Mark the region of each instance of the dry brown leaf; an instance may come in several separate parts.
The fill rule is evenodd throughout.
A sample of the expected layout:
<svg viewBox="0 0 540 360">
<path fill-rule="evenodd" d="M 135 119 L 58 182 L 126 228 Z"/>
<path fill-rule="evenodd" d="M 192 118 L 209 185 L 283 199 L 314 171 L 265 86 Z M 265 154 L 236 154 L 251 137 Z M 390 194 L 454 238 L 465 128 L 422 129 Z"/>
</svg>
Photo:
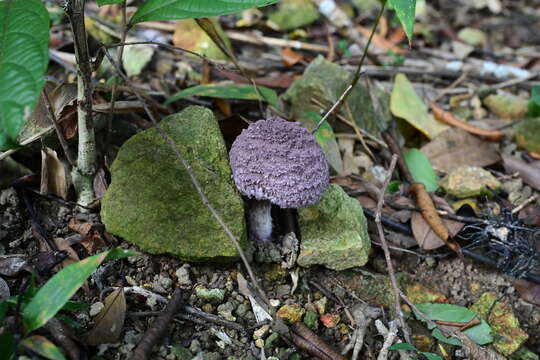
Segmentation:
<svg viewBox="0 0 540 360">
<path fill-rule="evenodd" d="M 49 148 L 41 149 L 42 164 L 41 165 L 41 175 L 40 194 L 53 194 L 65 200 L 67 198 L 68 186 L 68 173 L 65 166 L 58 158 L 56 151 Z"/>
<path fill-rule="evenodd" d="M 391 51 L 397 54 L 404 54 L 408 51 L 399 47 L 394 43 L 382 37 L 378 34 L 374 34 L 372 41 L 375 46 L 386 51 Z M 358 25 L 356 28 L 363 36 L 368 37 L 371 35 L 372 29 Z"/>
<path fill-rule="evenodd" d="M 413 212 L 411 219 L 411 226 L 415 239 L 420 247 L 425 250 L 433 250 L 445 245 L 442 239 L 437 236 L 423 217 L 421 213 L 417 212 Z M 446 219 L 442 219 L 442 220 L 452 237 L 458 233 L 464 225 L 463 223 Z"/>
<path fill-rule="evenodd" d="M 536 284 L 523 279 L 519 279 L 514 282 L 514 287 L 517 291 L 522 299 L 532 304 L 540 306 L 540 284 Z"/>
<path fill-rule="evenodd" d="M 68 224 L 68 228 L 79 233 L 84 236 L 80 243 L 80 245 L 86 249 L 89 254 L 93 254 L 103 247 L 104 247 L 105 243 L 100 234 L 95 228 L 94 230 L 94 224 L 90 222 L 78 222 L 75 218 L 71 218 Z"/>
<path fill-rule="evenodd" d="M 296 52 L 290 48 L 283 48 L 281 52 L 282 62 L 284 65 L 289 66 L 289 67 L 294 65 L 301 61 L 303 59 L 302 55 Z"/>
<path fill-rule="evenodd" d="M 96 317 L 94 328 L 85 335 L 85 342 L 89 345 L 98 345 L 104 343 L 112 343 L 117 342 L 123 329 L 126 311 L 126 302 L 123 288 L 119 288 L 114 291 L 105 298 L 104 303 L 104 307 Z"/>
<path fill-rule="evenodd" d="M 464 165 L 483 167 L 491 165 L 499 161 L 500 156 L 497 150 L 496 144 L 490 143 L 475 136 L 462 129 L 456 128 L 451 128 L 444 131 L 438 135 L 432 140 L 421 148 L 422 152 L 426 155 L 434 168 L 443 171 L 448 172 L 455 168 Z"/>
</svg>

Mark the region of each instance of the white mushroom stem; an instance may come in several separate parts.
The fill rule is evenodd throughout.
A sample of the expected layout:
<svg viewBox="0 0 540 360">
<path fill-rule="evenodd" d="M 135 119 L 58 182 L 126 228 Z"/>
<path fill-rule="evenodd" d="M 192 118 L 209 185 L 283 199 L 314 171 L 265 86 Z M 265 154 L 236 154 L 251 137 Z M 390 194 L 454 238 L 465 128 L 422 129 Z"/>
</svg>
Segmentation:
<svg viewBox="0 0 540 360">
<path fill-rule="evenodd" d="M 252 202 L 252 203 L 249 215 L 249 221 L 250 231 L 252 235 L 256 241 L 271 241 L 272 228 L 271 205 L 270 201 L 264 200 L 257 200 Z"/>
</svg>

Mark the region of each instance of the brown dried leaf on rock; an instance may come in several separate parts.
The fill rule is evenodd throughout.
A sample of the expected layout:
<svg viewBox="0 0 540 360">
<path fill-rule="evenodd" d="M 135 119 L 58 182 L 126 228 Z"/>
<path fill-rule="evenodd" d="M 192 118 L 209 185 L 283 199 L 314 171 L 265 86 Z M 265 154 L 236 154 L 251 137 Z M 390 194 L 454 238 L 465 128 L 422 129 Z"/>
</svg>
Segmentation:
<svg viewBox="0 0 540 360">
<path fill-rule="evenodd" d="M 514 282 L 514 287 L 517 291 L 522 299 L 532 304 L 539 305 L 540 307 L 540 284 L 535 284 L 523 279 L 519 279 Z"/>
<path fill-rule="evenodd" d="M 122 287 L 114 291 L 105 298 L 104 307 L 96 317 L 94 328 L 85 335 L 85 342 L 89 345 L 96 345 L 104 343 L 112 343 L 117 342 L 123 329 L 126 312 L 126 298 Z"/>
<path fill-rule="evenodd" d="M 419 212 L 413 212 L 411 219 L 411 226 L 415 239 L 420 247 L 425 250 L 433 250 L 445 245 L 444 241 L 438 236 L 434 232 L 430 226 Z M 464 224 L 460 222 L 446 219 L 442 219 L 451 236 L 453 237 L 460 231 Z"/>
<path fill-rule="evenodd" d="M 59 160 L 56 151 L 49 148 L 41 149 L 41 156 L 42 160 L 41 167 L 41 175 L 40 194 L 53 194 L 65 200 L 67 199 L 68 185 L 68 173 L 63 162 Z"/>
<path fill-rule="evenodd" d="M 501 160 L 496 145 L 483 140 L 473 135 L 462 129 L 456 128 L 450 128 L 440 134 L 421 148 L 422 152 L 426 155 L 435 169 L 447 172 L 460 166 L 465 165 L 483 167 L 493 164 Z"/>
</svg>

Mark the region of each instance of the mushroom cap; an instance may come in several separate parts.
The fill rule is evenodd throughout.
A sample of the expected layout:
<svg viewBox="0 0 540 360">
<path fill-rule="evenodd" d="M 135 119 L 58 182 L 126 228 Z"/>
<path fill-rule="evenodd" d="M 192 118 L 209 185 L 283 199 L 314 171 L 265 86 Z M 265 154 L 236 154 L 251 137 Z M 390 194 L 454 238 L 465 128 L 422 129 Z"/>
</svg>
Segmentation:
<svg viewBox="0 0 540 360">
<path fill-rule="evenodd" d="M 265 120 L 260 120 L 252 124 L 237 137 L 230 150 L 230 162 L 234 180 L 237 187 L 242 194 L 260 200 L 267 200 L 283 208 L 298 208 L 310 205 L 318 201 L 329 185 L 329 168 L 322 149 L 309 131 L 298 123 L 288 121 L 278 117 L 273 117 Z"/>
</svg>

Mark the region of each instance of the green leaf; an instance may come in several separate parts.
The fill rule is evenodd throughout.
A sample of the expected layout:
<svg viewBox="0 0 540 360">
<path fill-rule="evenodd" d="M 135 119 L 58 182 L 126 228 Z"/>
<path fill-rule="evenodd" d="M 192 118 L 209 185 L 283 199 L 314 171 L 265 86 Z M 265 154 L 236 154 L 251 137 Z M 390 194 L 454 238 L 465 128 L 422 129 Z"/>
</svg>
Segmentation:
<svg viewBox="0 0 540 360">
<path fill-rule="evenodd" d="M 404 350 L 413 351 L 417 351 L 417 349 L 413 345 L 406 343 L 398 343 L 394 344 L 387 349 L 392 350 Z"/>
<path fill-rule="evenodd" d="M 428 352 L 419 352 L 419 354 L 421 354 L 425 356 L 428 360 L 443 360 L 440 356 L 434 353 Z"/>
<path fill-rule="evenodd" d="M 321 147 L 330 166 L 338 173 L 343 173 L 343 164 L 338 144 L 333 129 L 329 123 L 326 120 L 313 135 L 317 142 Z M 301 123 L 310 131 L 316 127 L 322 119 L 321 115 L 312 111 L 307 111 L 303 113 Z"/>
<path fill-rule="evenodd" d="M 432 332 L 432 336 L 436 339 L 444 343 L 450 344 L 451 345 L 460 346 L 462 345 L 460 340 L 452 337 L 447 337 L 437 328 L 435 328 Z"/>
<path fill-rule="evenodd" d="M 168 98 L 164 104 L 167 104 L 189 96 L 202 96 L 216 98 L 248 100 L 261 100 L 269 103 L 275 107 L 278 107 L 278 98 L 277 94 L 274 90 L 261 86 L 257 86 L 257 88 L 262 98 L 261 98 L 252 85 L 229 85 L 210 84 L 206 85 L 199 85 L 183 90 Z"/>
<path fill-rule="evenodd" d="M 399 188 L 402 183 L 401 181 L 397 180 L 392 180 L 394 181 L 390 181 L 388 185 L 387 190 L 386 192 L 392 194 L 392 193 L 396 193 L 399 189 Z"/>
<path fill-rule="evenodd" d="M 421 150 L 413 148 L 406 151 L 404 155 L 405 160 L 415 182 L 423 183 L 429 193 L 438 189 L 438 178 L 430 163 L 429 159 L 425 156 Z"/>
<path fill-rule="evenodd" d="M 46 338 L 42 336 L 38 335 L 34 335 L 23 339 L 20 344 L 22 346 L 38 354 L 47 359 L 56 360 L 65 360 L 65 358 L 61 351 L 50 341 Z"/>
<path fill-rule="evenodd" d="M 147 0 L 140 6 L 131 19 L 129 23 L 130 26 L 143 21 L 160 20 L 169 20 L 193 18 L 209 17 L 222 15 L 239 12 L 246 9 L 273 4 L 279 0 Z"/>
<path fill-rule="evenodd" d="M 410 42 L 412 41 L 413 30 L 415 18 L 416 0 L 389 0 L 390 5 L 393 7 L 397 15 Z"/>
<path fill-rule="evenodd" d="M 431 139 L 443 131 L 449 128 L 447 125 L 435 120 L 434 116 L 429 113 L 426 105 L 416 92 L 413 86 L 404 74 L 400 73 L 396 75 L 393 89 L 391 94 L 390 103 L 390 109 L 393 115 L 397 117 L 402 118 L 415 128 Z"/>
<path fill-rule="evenodd" d="M 23 318 L 25 329 L 27 333 L 42 326 L 58 312 L 62 308 L 100 264 L 106 260 L 123 258 L 134 255 L 135 253 L 121 249 L 114 249 L 92 256 L 66 267 L 56 274 L 42 287 L 38 291 L 28 304 L 23 311 Z"/>
<path fill-rule="evenodd" d="M 17 136 L 25 121 L 25 118 L 29 116 L 37 103 L 38 97 L 44 85 L 44 76 L 49 61 L 48 52 L 49 20 L 48 12 L 40 0 L 0 0 L 0 151 L 9 149 L 17 146 Z"/>
<path fill-rule="evenodd" d="M 528 111 L 527 116 L 530 117 L 540 117 L 540 85 L 533 85 L 531 92 L 531 97 L 528 104 Z"/>
<path fill-rule="evenodd" d="M 5 359 L 10 359 L 14 348 L 15 343 L 14 341 L 13 334 L 6 328 L 8 327 L 4 327 L 4 328 L 0 334 L 0 352 Z"/>
<path fill-rule="evenodd" d="M 465 307 L 449 304 L 429 303 L 417 304 L 418 309 L 428 316 L 431 319 L 435 321 L 437 320 L 462 323 L 467 323 L 479 315 Z M 469 337 L 472 341 L 480 345 L 484 345 L 493 341 L 490 327 L 482 318 L 480 324 L 470 327 L 462 332 Z"/>
<path fill-rule="evenodd" d="M 114 4 L 121 3 L 125 0 L 96 0 L 99 7 L 100 6 Z"/>
</svg>

